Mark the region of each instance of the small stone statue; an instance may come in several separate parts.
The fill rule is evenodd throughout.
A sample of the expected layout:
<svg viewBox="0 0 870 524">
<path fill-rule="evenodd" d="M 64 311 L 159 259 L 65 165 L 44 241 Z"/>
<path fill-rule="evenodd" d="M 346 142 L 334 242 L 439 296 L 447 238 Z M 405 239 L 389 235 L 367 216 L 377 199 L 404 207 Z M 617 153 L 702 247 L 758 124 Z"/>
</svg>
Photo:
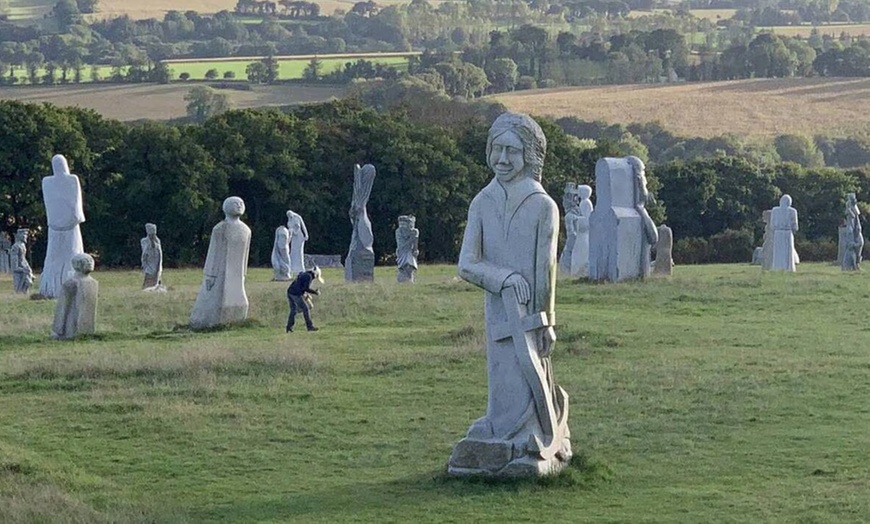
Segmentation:
<svg viewBox="0 0 870 524">
<path fill-rule="evenodd" d="M 293 277 L 291 273 L 290 244 L 290 233 L 287 227 L 283 226 L 276 227 L 273 249 L 271 257 L 271 261 L 273 269 L 273 276 L 272 281 L 290 281 Z"/>
<path fill-rule="evenodd" d="M 845 238 L 843 260 L 840 268 L 845 271 L 856 271 L 860 269 L 860 264 L 862 260 L 862 254 L 864 243 L 862 227 L 860 220 L 860 211 L 857 205 L 856 193 L 849 193 L 847 196 L 845 219 Z"/>
<path fill-rule="evenodd" d="M 142 238 L 140 242 L 141 250 L 141 265 L 144 276 L 142 290 L 152 290 L 156 291 L 165 289 L 162 285 L 162 264 L 163 258 L 162 245 L 160 240 L 157 236 L 157 225 L 150 223 L 145 224 L 146 237 Z"/>
<path fill-rule="evenodd" d="M 566 241 L 561 255 L 559 259 L 559 271 L 563 274 L 569 275 L 572 274 L 572 260 L 576 238 L 576 219 L 580 216 L 579 209 L 580 202 L 576 184 L 573 182 L 567 182 L 563 194 L 563 208 L 565 212 L 564 221 L 566 233 Z"/>
<path fill-rule="evenodd" d="M 771 269 L 780 271 L 795 272 L 798 261 L 797 255 L 794 245 L 794 234 L 798 229 L 798 213 L 791 205 L 792 201 L 790 195 L 783 195 L 780 200 L 780 205 L 771 210 L 771 224 L 773 231 L 773 252 Z"/>
<path fill-rule="evenodd" d="M 4 231 L 0 231 L 0 273 L 11 273 L 10 251 L 12 246 L 8 234 Z"/>
<path fill-rule="evenodd" d="M 449 461 L 448 472 L 453 475 L 482 475 L 502 477 L 540 476 L 557 473 L 568 464 L 572 455 L 568 425 L 568 395 L 554 381 L 550 356 L 555 340 L 554 319 L 559 209 L 540 183 L 546 149 L 546 139 L 539 125 L 526 115 L 507 112 L 499 116 L 490 128 L 487 141 L 487 163 L 496 176 L 471 202 L 459 260 L 459 277 L 485 290 L 487 373 L 489 398 L 485 415 L 471 424 L 465 438 L 456 444 Z"/>
<path fill-rule="evenodd" d="M 762 248 L 762 261 L 761 265 L 763 270 L 769 270 L 772 268 L 773 258 L 773 241 L 774 235 L 771 220 L 771 210 L 764 210 L 762 214 L 762 219 L 764 226 L 764 232 Z"/>
<path fill-rule="evenodd" d="M 576 233 L 571 262 L 571 275 L 579 277 L 588 277 L 589 251 L 589 232 L 590 226 L 589 221 L 594 208 L 591 201 L 592 189 L 589 185 L 580 185 L 576 187 L 579 198 L 578 212 L 574 222 L 574 229 Z"/>
<path fill-rule="evenodd" d="M 673 237 L 671 228 L 663 224 L 658 229 L 658 241 L 656 245 L 656 258 L 654 264 L 653 275 L 668 276 L 672 275 L 672 269 L 674 265 L 672 254 L 673 244 Z"/>
<path fill-rule="evenodd" d="M 374 262 L 373 239 L 371 223 L 367 214 L 366 206 L 369 199 L 376 174 L 375 166 L 369 164 L 362 166 L 354 165 L 354 187 L 352 203 L 349 213 L 350 219 L 353 229 L 349 251 L 345 263 L 345 280 L 349 282 L 366 281 L 373 281 Z"/>
<path fill-rule="evenodd" d="M 247 269 L 251 234 L 249 227 L 240 220 L 245 211 L 245 205 L 241 198 L 233 196 L 226 199 L 223 204 L 225 219 L 213 228 L 204 269 L 204 278 L 191 315 L 190 328 L 195 329 L 202 329 L 224 324 L 244 321 L 247 317 L 249 304 L 245 289 L 245 278 Z"/>
<path fill-rule="evenodd" d="M 81 187 L 78 176 L 70 173 L 67 161 L 63 155 L 55 155 L 52 159 L 53 175 L 43 178 L 42 186 L 48 224 L 48 245 L 40 281 L 39 293 L 45 298 L 56 298 L 61 292 L 63 280 L 70 271 L 70 265 L 73 255 L 84 252 L 79 224 L 85 222 Z"/>
<path fill-rule="evenodd" d="M 10 252 L 11 271 L 13 276 L 13 286 L 16 293 L 23 294 L 27 294 L 33 282 L 33 272 L 26 258 L 27 249 L 26 245 L 28 240 L 29 230 L 25 228 L 19 228 L 16 233 L 14 245 L 11 247 Z"/>
<path fill-rule="evenodd" d="M 51 337 L 55 339 L 72 339 L 79 335 L 91 334 L 95 332 L 96 311 L 98 298 L 99 283 L 89 275 L 94 269 L 94 260 L 89 254 L 77 254 L 72 257 L 71 264 L 74 275 L 63 283 L 62 292 L 56 305 Z"/>
<path fill-rule="evenodd" d="M 287 228 L 289 231 L 290 250 L 289 254 L 290 258 L 290 273 L 293 278 L 301 272 L 305 271 L 304 258 L 304 245 L 309 239 L 308 232 L 303 219 L 300 215 L 289 209 L 286 214 L 287 218 Z"/>
<path fill-rule="evenodd" d="M 396 230 L 395 234 L 397 246 L 396 254 L 397 258 L 397 282 L 414 282 L 416 273 L 418 266 L 417 261 L 418 251 L 419 230 L 415 228 L 415 217 L 412 215 L 403 215 L 398 217 L 398 222 L 399 226 Z"/>
</svg>

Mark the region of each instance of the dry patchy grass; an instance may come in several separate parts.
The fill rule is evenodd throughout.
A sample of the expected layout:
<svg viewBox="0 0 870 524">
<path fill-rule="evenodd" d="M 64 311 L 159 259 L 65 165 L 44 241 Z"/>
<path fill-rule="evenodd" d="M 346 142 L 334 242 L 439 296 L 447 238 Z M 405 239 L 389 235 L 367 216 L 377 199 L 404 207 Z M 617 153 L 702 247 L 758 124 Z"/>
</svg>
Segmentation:
<svg viewBox="0 0 870 524">
<path fill-rule="evenodd" d="M 165 85 L 146 84 L 126 85 L 90 85 L 43 87 L 0 87 L 0 99 L 13 99 L 31 103 L 47 102 L 61 106 L 76 106 L 95 110 L 105 117 L 125 121 L 143 119 L 166 120 L 186 115 L 186 103 L 183 96 L 196 85 L 176 83 Z M 233 108 L 244 108 L 288 105 L 327 101 L 334 97 L 342 97 L 345 91 L 341 88 L 325 87 L 312 87 L 296 85 L 277 85 L 273 86 L 255 86 L 251 91 L 221 90 L 229 96 Z"/>
<path fill-rule="evenodd" d="M 870 24 L 833 24 L 829 25 L 813 26 L 808 25 L 794 26 L 759 27 L 758 30 L 764 32 L 772 32 L 778 35 L 790 37 L 797 37 L 808 38 L 814 29 L 818 30 L 819 34 L 834 37 L 838 37 L 844 33 L 853 37 L 866 36 L 870 35 Z"/>
<path fill-rule="evenodd" d="M 867 129 L 870 124 L 870 115 L 857 109 L 870 104 L 870 79 L 795 78 L 791 79 L 761 79 L 706 83 L 689 83 L 673 85 L 633 85 L 554 89 L 516 92 L 492 97 L 513 110 L 554 117 L 574 116 L 584 120 L 601 120 L 611 123 L 659 122 L 667 129 L 679 135 L 709 137 L 730 133 L 748 136 L 769 137 L 786 133 L 854 132 Z"/>
</svg>

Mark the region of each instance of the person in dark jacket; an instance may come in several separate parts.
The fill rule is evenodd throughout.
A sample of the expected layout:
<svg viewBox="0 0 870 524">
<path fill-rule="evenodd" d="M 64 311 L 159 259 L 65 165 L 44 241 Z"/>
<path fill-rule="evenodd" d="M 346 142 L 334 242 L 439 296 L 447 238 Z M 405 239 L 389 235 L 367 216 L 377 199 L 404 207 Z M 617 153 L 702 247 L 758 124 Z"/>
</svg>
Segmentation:
<svg viewBox="0 0 870 524">
<path fill-rule="evenodd" d="M 313 326 L 310 316 L 309 308 L 304 299 L 304 295 L 308 293 L 316 295 L 320 293 L 315 289 L 311 289 L 310 285 L 315 280 L 322 283 L 321 271 L 319 267 L 315 266 L 310 270 L 300 272 L 288 288 L 287 293 L 288 299 L 290 306 L 290 311 L 286 327 L 286 332 L 292 332 L 295 321 L 297 310 L 301 310 L 305 320 L 308 331 L 315 331 L 319 329 Z"/>
</svg>

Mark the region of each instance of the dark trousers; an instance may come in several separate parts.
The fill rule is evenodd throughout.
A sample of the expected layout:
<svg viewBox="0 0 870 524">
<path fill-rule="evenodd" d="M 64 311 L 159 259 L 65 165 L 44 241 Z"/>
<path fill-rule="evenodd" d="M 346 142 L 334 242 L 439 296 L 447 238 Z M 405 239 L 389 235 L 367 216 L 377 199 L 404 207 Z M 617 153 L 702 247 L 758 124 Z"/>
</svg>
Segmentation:
<svg viewBox="0 0 870 524">
<path fill-rule="evenodd" d="M 286 328 L 288 331 L 292 329 L 295 323 L 295 317 L 297 313 L 297 310 L 301 310 L 304 317 L 307 329 L 311 329 L 314 327 L 310 317 L 309 309 L 302 296 L 288 293 L 288 298 L 290 306 L 290 311 Z"/>
</svg>

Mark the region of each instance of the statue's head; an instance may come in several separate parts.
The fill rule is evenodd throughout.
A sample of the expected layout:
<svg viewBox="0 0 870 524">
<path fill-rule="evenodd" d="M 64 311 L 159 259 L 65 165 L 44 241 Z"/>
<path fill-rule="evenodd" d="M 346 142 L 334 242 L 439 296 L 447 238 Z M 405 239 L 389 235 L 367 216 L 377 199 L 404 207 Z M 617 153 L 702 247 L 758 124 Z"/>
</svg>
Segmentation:
<svg viewBox="0 0 870 524">
<path fill-rule="evenodd" d="M 402 215 L 398 217 L 398 221 L 399 227 L 411 229 L 415 228 L 415 217 L 412 215 Z"/>
<path fill-rule="evenodd" d="M 147 235 L 149 236 L 153 236 L 157 234 L 157 227 L 155 224 L 151 223 L 146 223 L 145 226 L 145 230 Z"/>
<path fill-rule="evenodd" d="M 19 228 L 15 234 L 15 240 L 18 242 L 27 243 L 29 235 L 29 228 Z"/>
<path fill-rule="evenodd" d="M 581 199 L 585 200 L 590 199 L 592 194 L 592 190 L 591 186 L 583 184 L 585 185 L 577 185 L 577 191 Z"/>
<path fill-rule="evenodd" d="M 853 207 L 857 206 L 857 198 L 855 193 L 848 193 L 846 197 L 848 207 Z"/>
<path fill-rule="evenodd" d="M 500 115 L 493 123 L 489 131 L 486 150 L 488 166 L 492 169 L 499 181 L 504 182 L 509 182 L 520 177 L 531 177 L 540 182 L 545 157 L 547 144 L 545 135 L 539 125 L 529 115 L 507 112 Z"/>
<path fill-rule="evenodd" d="M 645 166 L 643 162 L 639 157 L 633 156 L 629 156 L 625 158 L 637 178 L 645 178 Z"/>
<path fill-rule="evenodd" d="M 245 205 L 243 200 L 239 197 L 235 196 L 230 196 L 223 203 L 222 209 L 227 217 L 241 217 L 245 212 Z"/>
<path fill-rule="evenodd" d="M 52 169 L 54 175 L 70 175 L 70 170 L 66 159 L 62 154 L 58 154 L 53 156 L 52 161 Z"/>
<path fill-rule="evenodd" d="M 771 211 L 772 210 L 764 210 L 762 214 L 762 219 L 763 223 L 767 225 L 768 224 L 770 223 Z"/>
<path fill-rule="evenodd" d="M 287 210 L 286 215 L 286 216 L 288 220 L 294 217 L 295 215 L 295 213 L 291 210 Z"/>
<path fill-rule="evenodd" d="M 783 208 L 789 208 L 792 204 L 792 200 L 791 198 L 788 194 L 784 194 L 780 199 L 780 207 Z"/>
<path fill-rule="evenodd" d="M 71 260 L 71 265 L 74 271 L 86 275 L 94 271 L 95 264 L 94 259 L 89 254 L 81 253 L 73 256 Z"/>
</svg>

